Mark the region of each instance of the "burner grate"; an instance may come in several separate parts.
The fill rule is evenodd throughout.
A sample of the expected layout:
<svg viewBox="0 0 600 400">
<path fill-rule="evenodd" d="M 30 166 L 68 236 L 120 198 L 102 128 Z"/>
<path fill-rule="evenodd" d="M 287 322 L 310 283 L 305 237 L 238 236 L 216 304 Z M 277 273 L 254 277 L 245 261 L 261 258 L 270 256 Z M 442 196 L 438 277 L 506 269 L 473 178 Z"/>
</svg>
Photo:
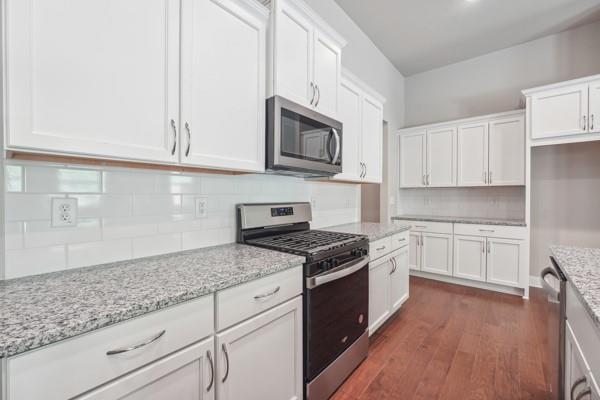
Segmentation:
<svg viewBox="0 0 600 400">
<path fill-rule="evenodd" d="M 276 250 L 299 254 L 309 254 L 313 255 L 326 250 L 330 250 L 347 244 L 356 242 L 365 239 L 360 235 L 326 231 L 310 230 L 308 231 L 296 232 L 248 240 L 247 243 Z"/>
</svg>

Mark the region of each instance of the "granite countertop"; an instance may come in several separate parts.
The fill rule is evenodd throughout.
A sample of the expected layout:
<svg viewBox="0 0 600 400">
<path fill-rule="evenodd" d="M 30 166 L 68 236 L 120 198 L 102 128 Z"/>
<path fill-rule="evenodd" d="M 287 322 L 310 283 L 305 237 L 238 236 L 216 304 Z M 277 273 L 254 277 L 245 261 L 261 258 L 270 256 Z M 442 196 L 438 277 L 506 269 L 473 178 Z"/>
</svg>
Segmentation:
<svg viewBox="0 0 600 400">
<path fill-rule="evenodd" d="M 392 217 L 392 220 L 406 220 L 423 221 L 438 222 L 455 223 L 472 224 L 495 225 L 526 227 L 526 222 L 522 219 L 503 219 L 471 217 L 436 216 L 414 215 L 400 215 Z"/>
<path fill-rule="evenodd" d="M 324 230 L 340 232 L 367 235 L 370 241 L 374 241 L 398 233 L 409 230 L 412 227 L 408 224 L 400 223 L 378 223 L 360 222 L 358 223 L 353 223 L 334 226 L 325 228 Z"/>
<path fill-rule="evenodd" d="M 304 257 L 238 244 L 220 246 L 77 269 L 4 281 L 0 281 L 0 358 L 14 355 L 186 301 L 296 266 L 305 262 Z"/>
<path fill-rule="evenodd" d="M 561 246 L 552 246 L 551 251 L 559 266 L 573 286 L 577 294 L 581 301 L 587 309 L 588 313 L 598 329 L 600 329 L 600 249 L 588 248 L 581 248 Z"/>
</svg>

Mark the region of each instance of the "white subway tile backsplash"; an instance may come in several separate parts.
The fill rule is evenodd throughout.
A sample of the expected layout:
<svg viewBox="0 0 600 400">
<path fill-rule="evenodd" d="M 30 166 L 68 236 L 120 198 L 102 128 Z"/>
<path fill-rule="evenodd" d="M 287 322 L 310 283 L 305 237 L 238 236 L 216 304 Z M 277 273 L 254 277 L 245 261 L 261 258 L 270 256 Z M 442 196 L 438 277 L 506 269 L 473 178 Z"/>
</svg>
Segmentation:
<svg viewBox="0 0 600 400">
<path fill-rule="evenodd" d="M 181 234 L 175 233 L 177 234 L 170 234 L 153 236 L 139 237 L 132 238 L 133 244 L 133 257 L 135 258 L 151 256 L 161 254 L 176 252 L 182 250 L 181 243 Z"/>
<path fill-rule="evenodd" d="M 16 250 L 7 250 L 5 255 L 6 259 L 5 274 L 6 278 L 9 279 L 30 275 L 46 273 L 66 269 L 66 262 L 65 245 L 58 246 L 33 248 L 27 248 Z"/>
<path fill-rule="evenodd" d="M 6 192 L 5 212 L 6 272 L 8 278 L 159 254 L 234 242 L 236 234 L 235 206 L 240 203 L 269 202 L 314 201 L 312 226 L 316 228 L 360 220 L 360 185 L 354 185 L 305 181 L 299 178 L 262 174 L 232 176 L 114 168 L 69 166 L 37 162 L 11 161 L 5 170 Z M 77 228 L 54 228 L 50 227 L 51 201 L 55 197 L 78 198 L 79 218 Z M 195 217 L 195 200 L 199 196 L 207 199 L 207 215 L 203 218 Z"/>
<path fill-rule="evenodd" d="M 132 245 L 130 239 L 120 239 L 118 240 L 102 241 L 68 245 L 67 252 L 68 268 L 73 268 L 119 261 L 130 259 L 132 258 Z"/>
</svg>

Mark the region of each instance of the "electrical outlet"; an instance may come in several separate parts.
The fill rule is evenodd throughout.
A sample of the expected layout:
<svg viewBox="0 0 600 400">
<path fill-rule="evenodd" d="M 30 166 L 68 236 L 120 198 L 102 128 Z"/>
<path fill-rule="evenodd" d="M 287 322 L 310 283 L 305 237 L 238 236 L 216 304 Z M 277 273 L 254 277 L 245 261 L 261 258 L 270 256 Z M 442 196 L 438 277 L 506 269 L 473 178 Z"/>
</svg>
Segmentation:
<svg viewBox="0 0 600 400">
<path fill-rule="evenodd" d="M 196 218 L 206 218 L 207 216 L 208 198 L 204 197 L 197 197 L 199 198 L 195 198 L 195 214 Z"/>
<path fill-rule="evenodd" d="M 52 216 L 51 214 L 52 227 L 71 227 L 77 225 L 78 207 L 77 199 L 71 198 L 51 198 L 51 204 Z"/>
</svg>

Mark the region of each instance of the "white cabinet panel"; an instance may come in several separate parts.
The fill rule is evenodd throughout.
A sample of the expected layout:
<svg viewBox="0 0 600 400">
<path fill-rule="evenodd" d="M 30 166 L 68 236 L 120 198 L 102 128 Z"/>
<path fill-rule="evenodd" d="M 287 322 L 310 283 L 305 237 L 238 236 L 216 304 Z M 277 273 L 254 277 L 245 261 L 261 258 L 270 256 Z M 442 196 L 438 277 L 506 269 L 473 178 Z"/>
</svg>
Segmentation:
<svg viewBox="0 0 600 400">
<path fill-rule="evenodd" d="M 453 276 L 460 278 L 482 281 L 486 281 L 486 240 L 484 237 L 462 236 L 454 235 L 454 251 Z"/>
<path fill-rule="evenodd" d="M 565 396 L 565 400 L 575 400 L 578 394 L 584 391 L 589 385 L 588 372 L 589 368 L 582 351 L 571 327 L 568 320 L 565 327 L 565 380 L 564 384 Z"/>
<path fill-rule="evenodd" d="M 239 399 L 256 400 L 297 400 L 303 397 L 302 370 L 302 298 L 298 297 L 253 318 L 217 335 L 218 366 L 217 383 L 220 400 L 235 400 Z"/>
<path fill-rule="evenodd" d="M 409 247 L 406 246 L 391 255 L 395 265 L 390 276 L 390 305 L 392 313 L 399 309 L 404 302 L 408 298 L 409 292 L 409 274 L 408 270 L 409 256 Z"/>
<path fill-rule="evenodd" d="M 389 257 L 386 257 L 369 264 L 369 334 L 371 334 L 381 326 L 390 315 L 390 273 L 393 267 Z"/>
<path fill-rule="evenodd" d="M 593 132 L 596 133 L 600 132 L 600 80 L 590 82 L 589 89 L 589 132 Z"/>
<path fill-rule="evenodd" d="M 183 0 L 182 27 L 182 77 L 181 162 L 186 165 L 259 172 L 265 169 L 265 115 L 266 43 L 267 15 L 251 9 L 244 0 Z"/>
<path fill-rule="evenodd" d="M 512 118 L 508 118 L 491 121 L 489 127 L 489 185 L 525 185 L 525 120 L 524 116 L 517 116 Z"/>
<path fill-rule="evenodd" d="M 408 188 L 411 187 L 425 187 L 426 163 L 426 131 L 420 131 L 413 133 L 400 135 L 400 164 L 399 168 L 400 180 L 400 187 Z"/>
<path fill-rule="evenodd" d="M 364 96 L 362 107 L 362 158 L 365 168 L 365 172 L 363 177 L 364 181 L 372 183 L 382 183 L 383 155 L 383 151 L 382 147 L 383 141 L 383 107 L 380 103 L 368 96 Z"/>
<path fill-rule="evenodd" d="M 443 128 L 443 129 L 427 131 L 427 175 L 426 180 L 427 186 L 439 187 L 456 186 L 456 159 L 457 153 L 456 134 L 456 128 Z"/>
<path fill-rule="evenodd" d="M 542 93 L 536 94 L 531 97 L 531 133 L 532 139 L 539 139 L 580 134 L 587 133 L 588 95 L 588 84 L 581 84 L 547 91 Z"/>
<path fill-rule="evenodd" d="M 312 22 L 302 13 L 289 3 L 277 0 L 275 14 L 274 50 L 274 75 L 275 93 L 295 102 L 308 107 L 315 95 L 314 88 L 311 84 L 313 80 L 313 44 L 314 30 Z"/>
<path fill-rule="evenodd" d="M 337 119 L 338 113 L 338 99 L 341 75 L 341 50 L 336 44 L 320 31 L 316 30 L 314 44 L 314 83 L 316 86 L 315 108 L 321 113 Z"/>
<path fill-rule="evenodd" d="M 343 136 L 342 157 L 343 173 L 335 176 L 335 179 L 344 180 L 360 180 L 361 172 L 361 154 L 362 138 L 361 134 L 362 130 L 361 107 L 361 94 L 360 89 L 350 81 L 343 78 L 340 89 L 340 120 L 343 124 Z"/>
<path fill-rule="evenodd" d="M 180 8 L 178 0 L 83 0 L 74 2 L 66 0 L 8 0 L 6 4 L 6 34 L 7 146 L 12 148 L 161 162 L 177 162 L 175 134 L 170 121 L 177 124 L 179 112 L 179 66 Z"/>
<path fill-rule="evenodd" d="M 443 234 L 423 233 L 422 236 L 422 251 L 421 270 L 425 272 L 435 273 L 445 275 L 452 275 L 453 241 L 452 235 Z"/>
<path fill-rule="evenodd" d="M 487 185 L 488 151 L 488 123 L 479 123 L 477 124 L 463 125 L 458 128 L 458 163 L 457 180 L 459 186 L 483 186 Z"/>
<path fill-rule="evenodd" d="M 518 240 L 487 238 L 487 282 L 511 286 L 519 286 L 519 281 L 521 269 L 524 266 L 525 260 L 523 260 L 522 251 L 523 242 Z"/>
<path fill-rule="evenodd" d="M 415 233 L 411 232 L 409 235 L 409 268 L 413 270 L 421 270 L 421 233 Z"/>
<path fill-rule="evenodd" d="M 115 399 L 134 400 L 211 400 L 215 398 L 214 340 L 211 336 L 211 338 L 187 348 L 151 364 L 76 399 L 81 400 L 111 400 Z"/>
</svg>

